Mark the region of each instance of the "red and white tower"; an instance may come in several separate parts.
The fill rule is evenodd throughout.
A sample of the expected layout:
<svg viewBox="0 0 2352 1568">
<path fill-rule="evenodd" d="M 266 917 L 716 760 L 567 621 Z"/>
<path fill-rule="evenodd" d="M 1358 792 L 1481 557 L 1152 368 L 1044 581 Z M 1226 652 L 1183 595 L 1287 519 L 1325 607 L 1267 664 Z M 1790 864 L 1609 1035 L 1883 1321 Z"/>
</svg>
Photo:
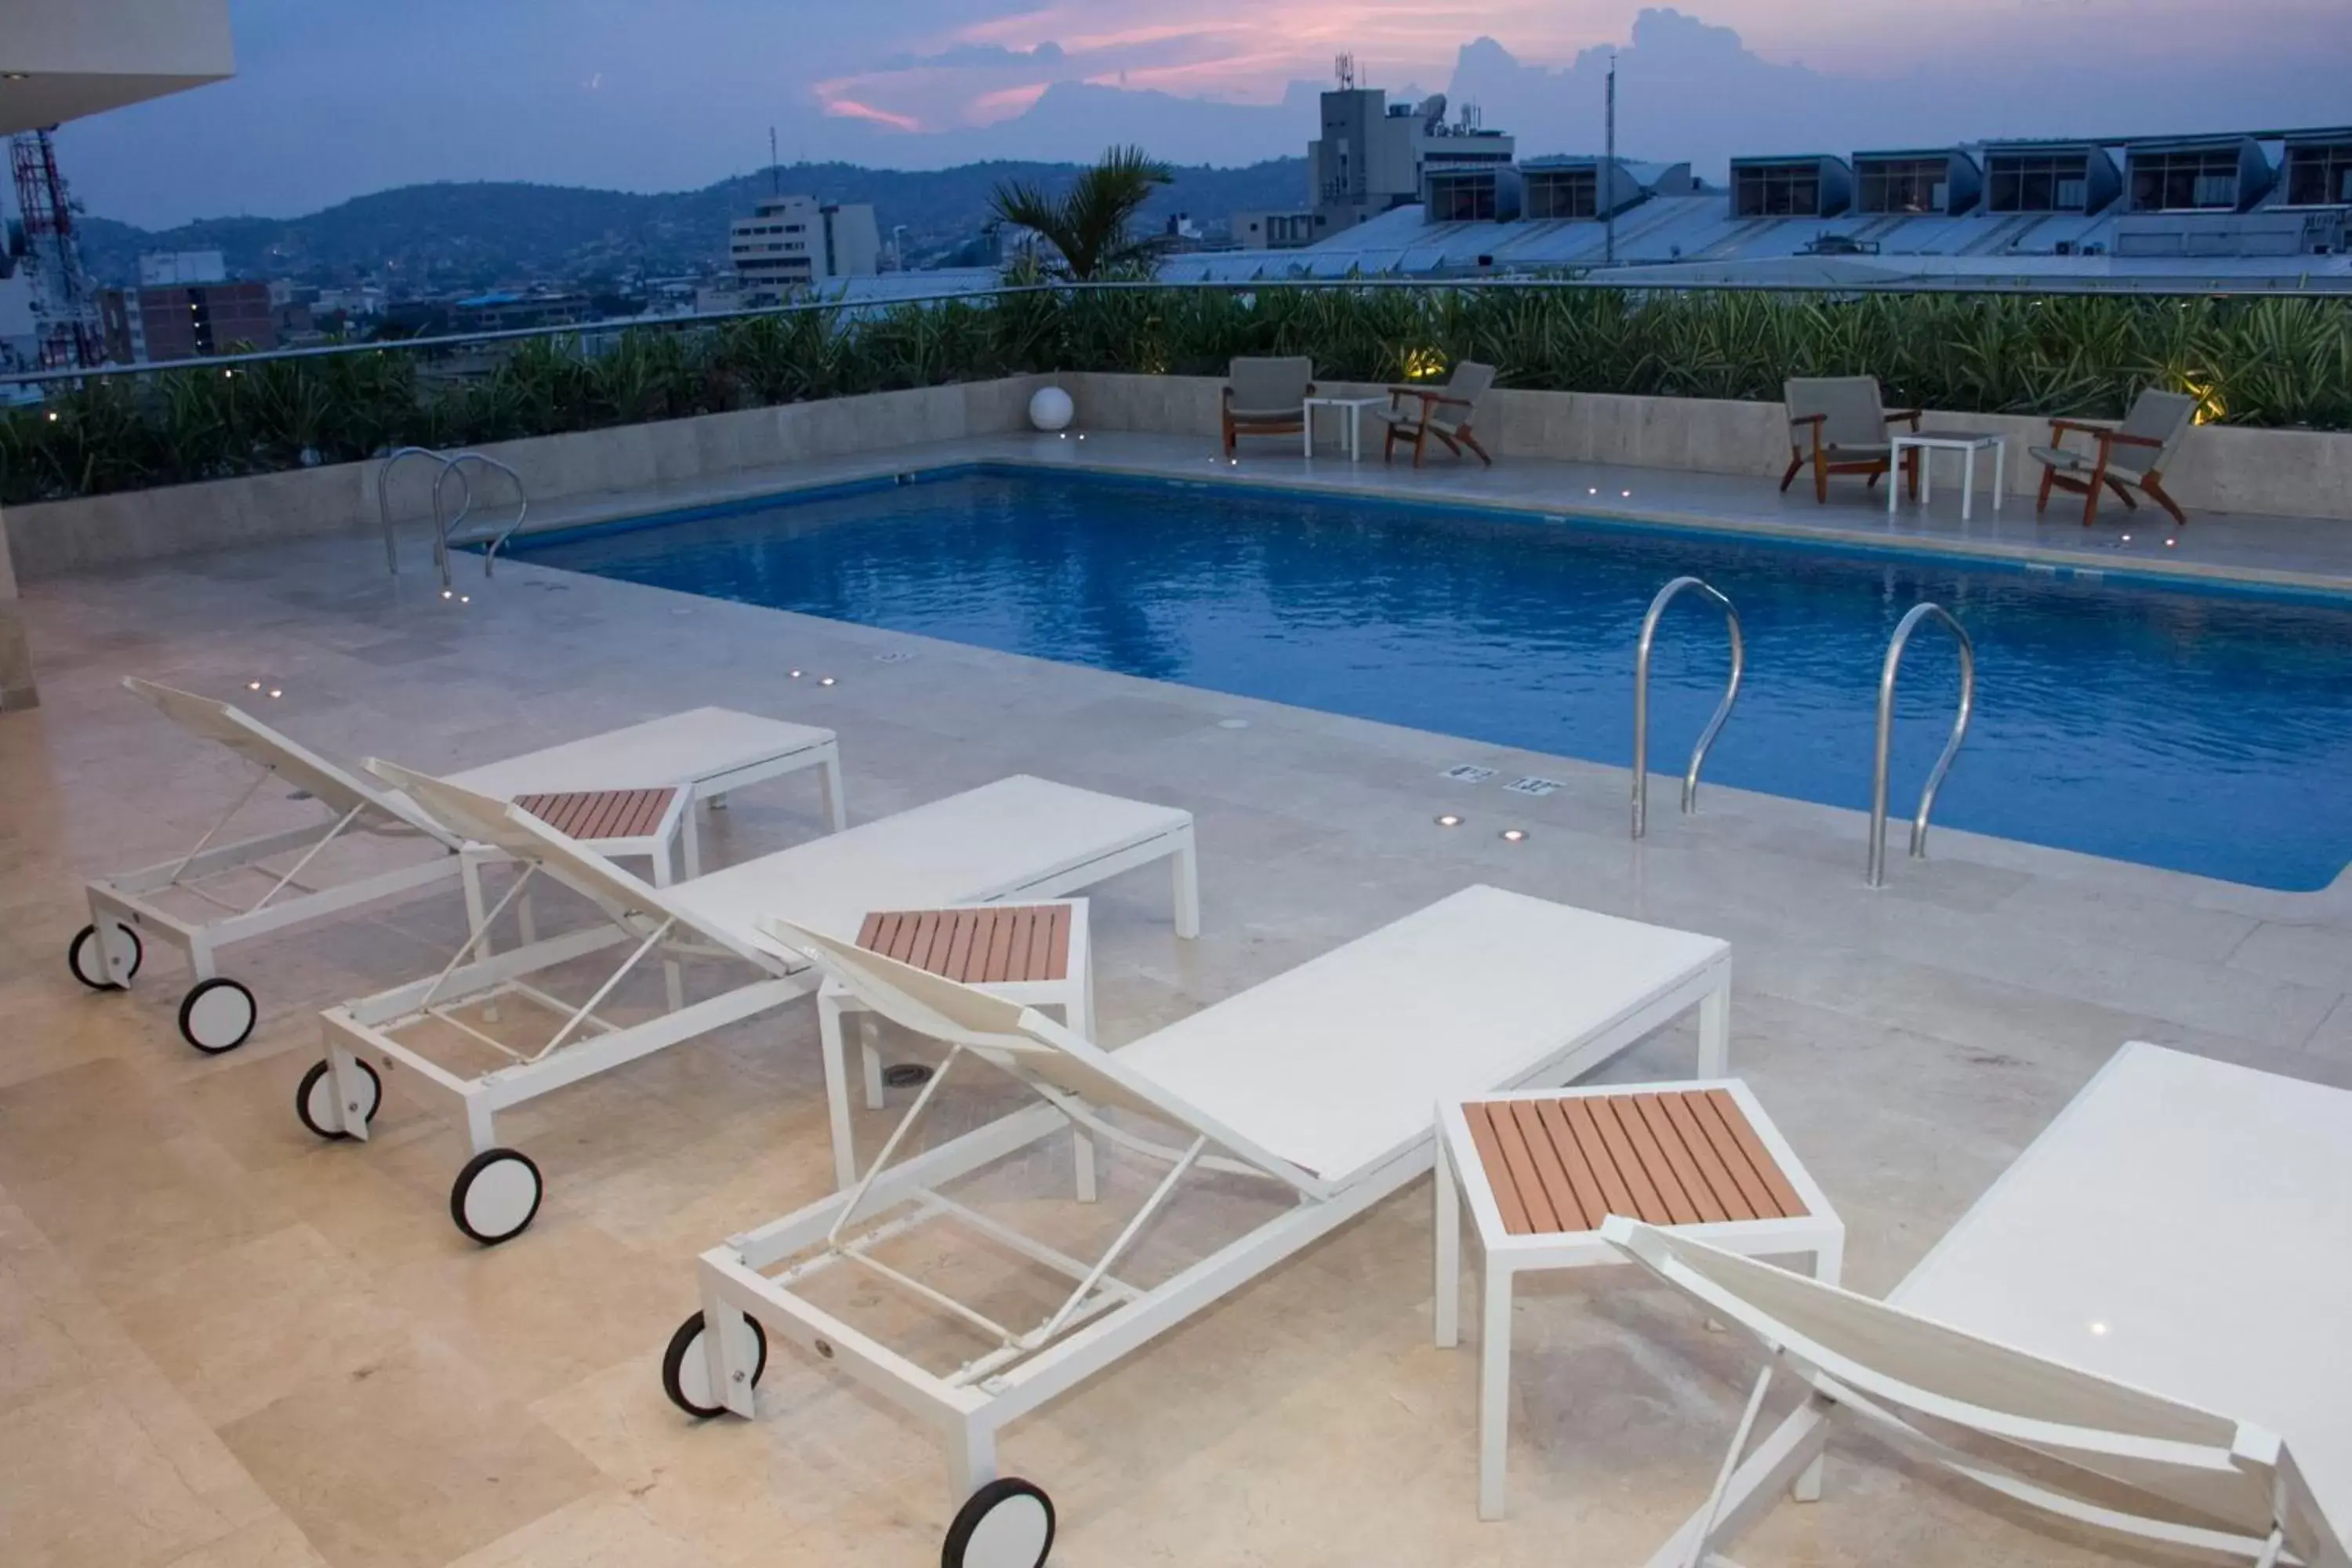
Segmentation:
<svg viewBox="0 0 2352 1568">
<path fill-rule="evenodd" d="M 10 153 L 16 196 L 24 228 L 40 365 L 44 369 L 77 369 L 97 366 L 104 358 L 97 295 L 80 262 L 75 210 L 58 166 L 49 130 L 22 132 L 10 138 Z"/>
</svg>

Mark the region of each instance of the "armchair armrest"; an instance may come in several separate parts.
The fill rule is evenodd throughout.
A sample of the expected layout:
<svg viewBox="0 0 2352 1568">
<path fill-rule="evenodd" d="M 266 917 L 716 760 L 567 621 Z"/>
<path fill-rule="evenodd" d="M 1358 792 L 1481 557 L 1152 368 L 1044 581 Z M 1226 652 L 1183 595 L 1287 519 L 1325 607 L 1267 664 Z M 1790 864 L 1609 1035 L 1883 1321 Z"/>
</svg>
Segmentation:
<svg viewBox="0 0 2352 1568">
<path fill-rule="evenodd" d="M 2102 444 L 2116 445 L 2161 449 L 2166 443 L 2158 439 L 2126 434 L 2119 430 L 2110 430 L 2098 432 Z"/>
<path fill-rule="evenodd" d="M 2096 437 L 2110 434 L 2116 429 L 2112 422 L 2105 423 L 2065 417 L 2051 419 L 2050 425 L 2053 437 L 2073 431 Z"/>
<path fill-rule="evenodd" d="M 1908 423 L 1916 433 L 1925 410 L 1915 408 L 1905 410 L 1885 412 L 1885 416 L 1886 424 Z"/>
<path fill-rule="evenodd" d="M 1404 395 L 1410 395 L 1426 399 L 1437 395 L 1431 389 L 1419 386 L 1392 384 L 1387 389 L 1391 395 L 1392 400 Z"/>
</svg>

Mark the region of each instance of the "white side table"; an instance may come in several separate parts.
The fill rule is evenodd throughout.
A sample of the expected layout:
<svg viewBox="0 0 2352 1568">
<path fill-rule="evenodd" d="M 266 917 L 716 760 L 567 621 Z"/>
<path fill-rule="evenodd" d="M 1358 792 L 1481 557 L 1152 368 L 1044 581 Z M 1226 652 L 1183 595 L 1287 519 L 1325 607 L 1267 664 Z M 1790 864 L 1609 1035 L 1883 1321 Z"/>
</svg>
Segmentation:
<svg viewBox="0 0 2352 1568">
<path fill-rule="evenodd" d="M 1932 500 L 1932 455 L 1938 450 L 1961 454 L 1963 475 L 1962 521 L 1971 521 L 1977 455 L 1990 448 L 1994 456 L 1993 505 L 1996 512 L 2001 510 L 2005 490 L 2006 437 L 1984 432 L 1898 432 L 1892 437 L 1891 466 L 1888 476 L 1888 514 L 1895 512 L 1904 449 L 1916 447 L 1920 453 L 1920 497 L 1923 507 Z"/>
<path fill-rule="evenodd" d="M 1087 899 L 1076 898 L 1032 903 L 965 905 L 945 909 L 869 912 L 856 939 L 857 946 L 1024 1005 L 1059 1007 L 1066 1026 L 1090 1041 L 1096 1033 Z M 862 1000 L 836 981 L 826 980 L 819 991 L 819 1018 L 838 1186 L 846 1191 L 856 1180 L 842 1018 L 868 1011 Z M 871 1042 L 860 1042 L 866 1107 L 877 1110 L 886 1105 L 882 1062 Z M 1094 1199 L 1091 1139 L 1081 1128 L 1077 1132 L 1079 1196 Z"/>
<path fill-rule="evenodd" d="M 1517 1091 L 1439 1106 L 1435 1194 L 1435 1343 L 1448 1349 L 1458 1342 L 1460 1208 L 1467 1203 L 1486 1256 L 1480 1394 L 1479 1514 L 1491 1521 L 1504 1515 L 1513 1279 L 1518 1273 L 1624 1262 L 1599 1231 L 1603 1216 L 1615 1213 L 1680 1229 L 1708 1245 L 1750 1256 L 1811 1255 L 1815 1278 L 1835 1284 L 1842 1268 L 1843 1224 L 1743 1081 L 1722 1079 L 1662 1084 Z M 1818 1496 L 1818 1464 L 1797 1483 L 1800 1498 Z"/>
<path fill-rule="evenodd" d="M 1310 459 L 1314 457 L 1314 413 L 1318 406 L 1347 411 L 1345 447 L 1351 463 L 1360 461 L 1360 421 L 1364 409 L 1383 406 L 1390 399 L 1385 395 L 1368 397 L 1344 397 L 1313 396 L 1306 399 L 1304 406 L 1302 439 L 1304 456 Z"/>
</svg>

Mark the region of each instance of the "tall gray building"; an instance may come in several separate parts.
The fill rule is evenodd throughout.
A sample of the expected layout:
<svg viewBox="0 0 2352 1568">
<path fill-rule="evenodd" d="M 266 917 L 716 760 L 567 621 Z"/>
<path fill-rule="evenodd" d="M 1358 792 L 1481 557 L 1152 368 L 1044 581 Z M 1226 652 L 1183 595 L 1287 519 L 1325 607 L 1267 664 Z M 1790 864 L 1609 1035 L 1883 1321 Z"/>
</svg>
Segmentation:
<svg viewBox="0 0 2352 1568">
<path fill-rule="evenodd" d="M 1314 238 L 1320 240 L 1391 209 L 1422 201 L 1425 176 L 1432 169 L 1510 166 L 1517 153 L 1513 137 L 1479 127 L 1475 110 L 1465 105 L 1458 122 L 1448 124 L 1444 95 L 1433 96 L 1417 106 L 1388 103 L 1384 89 L 1343 88 L 1321 94 L 1320 135 L 1309 147 Z"/>
</svg>

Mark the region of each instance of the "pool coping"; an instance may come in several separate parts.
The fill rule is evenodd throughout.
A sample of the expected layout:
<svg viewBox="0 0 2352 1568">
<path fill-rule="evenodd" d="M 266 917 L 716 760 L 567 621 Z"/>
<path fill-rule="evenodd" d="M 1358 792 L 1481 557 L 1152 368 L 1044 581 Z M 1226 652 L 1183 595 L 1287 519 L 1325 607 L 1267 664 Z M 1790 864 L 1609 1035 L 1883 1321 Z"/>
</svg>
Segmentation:
<svg viewBox="0 0 2352 1568">
<path fill-rule="evenodd" d="M 1179 473 L 1147 462 L 1013 452 L 951 456 L 908 449 L 799 484 L 764 482 L 743 490 L 646 510 L 646 498 L 614 494 L 609 506 L 525 525 L 507 542 L 504 553 L 517 554 L 516 545 L 709 520 L 783 503 L 801 504 L 993 471 L 1097 475 L 1179 487 L 1228 485 L 1245 490 L 1310 495 L 1374 505 L 1704 535 L 1947 564 L 1987 565 L 2055 575 L 2079 583 L 2242 593 L 2352 605 L 2352 579 L 2334 575 L 2186 560 L 2135 558 L 2127 564 L 2109 563 L 2085 552 L 2003 541 L 1899 535 L 1883 531 L 1608 503 L 1607 498 L 1583 497 L 1587 504 L 1566 505 L 1513 498 L 1425 494 L 1402 489 L 1374 491 L 1302 476 L 1213 469 L 1207 473 Z"/>
</svg>

